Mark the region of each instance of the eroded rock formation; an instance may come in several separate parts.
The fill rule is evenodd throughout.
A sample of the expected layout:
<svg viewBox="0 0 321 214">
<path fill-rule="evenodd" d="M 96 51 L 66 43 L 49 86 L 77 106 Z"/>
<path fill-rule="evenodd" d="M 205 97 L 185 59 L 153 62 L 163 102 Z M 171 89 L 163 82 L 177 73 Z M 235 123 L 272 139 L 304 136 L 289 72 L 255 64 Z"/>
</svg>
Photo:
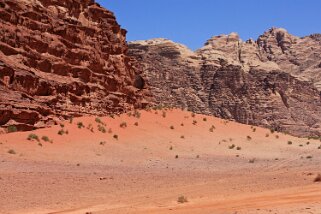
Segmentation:
<svg viewBox="0 0 321 214">
<path fill-rule="evenodd" d="M 112 12 L 101 7 L 92 0 L 0 0 L 0 126 L 14 125 L 21 129 L 31 129 L 35 127 L 42 127 L 62 118 L 90 114 L 97 115 L 122 112 L 128 109 L 143 107 L 147 104 L 144 98 L 144 81 L 135 68 L 135 61 L 127 56 L 126 31 L 119 26 Z"/>
<path fill-rule="evenodd" d="M 209 114 L 238 121 L 242 123 L 263 126 L 301 136 L 321 135 L 321 110 L 320 93 L 317 88 L 321 79 L 320 53 L 321 49 L 320 36 L 316 35 L 300 38 L 290 35 L 283 29 L 273 28 L 266 32 L 256 41 L 251 39 L 243 43 L 236 33 L 225 35 L 216 36 L 207 41 L 204 47 L 194 52 L 184 46 L 165 39 L 159 39 L 131 42 L 129 46 L 129 54 L 136 57 L 141 63 L 141 69 L 144 73 L 157 103 L 186 108 L 196 112 Z"/>
</svg>

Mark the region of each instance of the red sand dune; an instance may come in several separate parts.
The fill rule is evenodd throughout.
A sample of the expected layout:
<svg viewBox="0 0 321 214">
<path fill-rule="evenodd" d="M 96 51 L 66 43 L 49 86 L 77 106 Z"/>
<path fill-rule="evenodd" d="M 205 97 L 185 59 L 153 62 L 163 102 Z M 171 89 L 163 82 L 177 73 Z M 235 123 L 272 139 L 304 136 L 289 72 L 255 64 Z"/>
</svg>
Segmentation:
<svg viewBox="0 0 321 214">
<path fill-rule="evenodd" d="M 266 129 L 253 127 L 198 114 L 193 117 L 192 113 L 179 110 L 153 111 L 141 111 L 139 117 L 125 114 L 114 118 L 99 118 L 107 125 L 102 125 L 90 117 L 73 119 L 72 123 L 65 121 L 63 127 L 59 126 L 28 132 L 0 135 L 0 214 L 41 214 L 48 213 L 81 214 L 90 213 L 94 214 L 139 213 L 182 213 L 186 214 L 238 213 L 321 213 L 321 184 L 313 181 L 321 170 L 320 141 L 297 138 L 279 133 L 272 133 Z M 178 196 L 185 196 L 189 202 L 178 203 Z M 35 134 L 40 140 L 26 140 L 31 133 Z M 69 134 L 58 135 L 58 131 L 62 129 Z M 42 136 L 47 136 L 52 143 L 42 140 Z M 83 122 L 85 127 L 79 129 L 77 123 Z M 106 133 L 97 130 L 99 125 L 105 129 Z M 125 122 L 128 127 L 120 127 L 120 124 Z"/>
</svg>

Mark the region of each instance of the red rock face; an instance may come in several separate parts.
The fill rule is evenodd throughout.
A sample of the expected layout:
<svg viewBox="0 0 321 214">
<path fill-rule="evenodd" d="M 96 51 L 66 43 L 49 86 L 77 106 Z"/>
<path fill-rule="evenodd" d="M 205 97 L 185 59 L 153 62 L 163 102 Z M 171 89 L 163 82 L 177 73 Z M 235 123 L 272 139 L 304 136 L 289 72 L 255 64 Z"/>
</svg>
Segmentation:
<svg viewBox="0 0 321 214">
<path fill-rule="evenodd" d="M 294 76 L 295 72 L 301 69 L 304 76 L 315 79 L 315 83 L 320 82 L 321 78 L 317 78 L 321 71 L 318 67 L 320 63 L 320 54 L 316 54 L 321 48 L 316 42 L 319 36 L 305 37 L 299 42 L 297 38 L 288 34 L 282 29 L 272 29 L 259 38 L 258 43 L 251 40 L 243 43 L 236 34 L 216 36 L 208 40 L 204 47 L 194 52 L 184 46 L 165 39 L 159 39 L 131 42 L 129 46 L 129 54 L 136 57 L 142 64 L 141 68 L 146 76 L 146 80 L 157 104 L 168 105 L 187 109 L 196 112 L 215 116 L 236 121 L 241 123 L 267 127 L 278 131 L 287 132 L 297 136 L 321 136 L 321 105 L 320 92 L 312 82 L 303 80 L 301 75 Z M 291 69 L 294 56 L 300 64 L 295 70 Z M 306 52 L 313 47 L 313 51 Z M 297 52 L 297 55 L 290 55 Z M 304 49 L 303 44 L 307 45 Z"/>
<path fill-rule="evenodd" d="M 62 118 L 91 114 L 98 115 L 122 112 L 128 109 L 139 108 L 147 104 L 143 98 L 146 91 L 144 87 L 144 81 L 136 71 L 133 59 L 127 56 L 126 31 L 121 29 L 112 13 L 101 7 L 92 0 L 0 0 L 0 126 L 16 125 L 20 129 L 31 129 L 35 127 L 42 127 Z"/>
</svg>

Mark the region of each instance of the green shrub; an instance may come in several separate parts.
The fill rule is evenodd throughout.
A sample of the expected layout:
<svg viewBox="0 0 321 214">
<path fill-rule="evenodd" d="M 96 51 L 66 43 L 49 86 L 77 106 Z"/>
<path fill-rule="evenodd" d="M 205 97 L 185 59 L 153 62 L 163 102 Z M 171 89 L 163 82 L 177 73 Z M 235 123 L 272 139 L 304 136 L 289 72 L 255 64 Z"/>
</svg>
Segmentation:
<svg viewBox="0 0 321 214">
<path fill-rule="evenodd" d="M 15 125 L 11 125 L 7 127 L 8 134 L 9 133 L 17 132 L 18 131 L 16 126 Z"/>
<path fill-rule="evenodd" d="M 288 145 L 292 145 L 293 144 L 292 141 L 288 141 Z"/>
<path fill-rule="evenodd" d="M 113 135 L 113 138 L 117 140 L 118 140 L 118 135 L 114 134 L 116 135 Z"/>
<path fill-rule="evenodd" d="M 45 136 L 44 135 L 41 139 L 46 142 L 49 142 L 50 141 L 49 137 Z"/>
<path fill-rule="evenodd" d="M 31 133 L 33 134 L 29 134 L 28 138 L 26 139 L 31 141 L 34 140 L 35 140 L 39 142 L 39 137 L 35 134 Z"/>
<path fill-rule="evenodd" d="M 170 126 L 170 130 L 171 128 L 173 131 L 174 127 L 175 126 Z"/>
<path fill-rule="evenodd" d="M 134 125 L 137 126 L 138 126 L 138 122 L 135 122 Z"/>
<path fill-rule="evenodd" d="M 82 122 L 78 122 L 77 125 L 79 129 L 84 128 L 85 127 L 83 123 Z"/>
<path fill-rule="evenodd" d="M 98 125 L 98 131 L 103 132 L 101 133 L 106 133 L 106 130 L 104 126 L 99 124 Z"/>
<path fill-rule="evenodd" d="M 134 112 L 134 116 L 137 118 L 140 118 L 141 117 L 141 113 L 139 111 L 135 110 Z"/>
<path fill-rule="evenodd" d="M 247 140 L 252 140 L 252 137 L 251 136 L 247 136 Z"/>
<path fill-rule="evenodd" d="M 101 118 L 97 117 L 96 119 L 95 117 L 95 122 L 100 123 L 98 124 L 102 124 L 102 122 Z"/>
</svg>

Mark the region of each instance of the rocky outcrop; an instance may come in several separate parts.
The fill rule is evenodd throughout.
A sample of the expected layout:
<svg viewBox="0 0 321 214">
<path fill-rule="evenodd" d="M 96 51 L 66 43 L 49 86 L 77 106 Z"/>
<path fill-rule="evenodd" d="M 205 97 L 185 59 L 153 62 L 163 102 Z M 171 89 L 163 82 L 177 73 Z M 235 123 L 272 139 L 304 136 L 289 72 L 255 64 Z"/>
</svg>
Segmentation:
<svg viewBox="0 0 321 214">
<path fill-rule="evenodd" d="M 122 112 L 128 109 L 143 107 L 147 104 L 143 97 L 146 92 L 144 82 L 140 74 L 135 68 L 135 61 L 127 56 L 126 31 L 120 28 L 113 14 L 100 6 L 92 0 L 0 0 L 0 126 L 14 125 L 21 129 L 31 129 L 35 127 L 42 127 L 62 118 L 91 114 L 98 115 Z"/>
<path fill-rule="evenodd" d="M 297 50 L 296 56 L 293 50 L 294 46 L 305 42 L 310 45 L 314 44 L 315 49 L 321 49 L 316 43 L 319 37 L 315 35 L 310 37 L 300 38 L 289 35 L 285 30 L 272 28 L 256 41 L 252 40 L 242 42 L 237 34 L 224 35 L 216 36 L 207 41 L 204 47 L 194 52 L 184 46 L 165 39 L 159 39 L 131 42 L 129 46 L 129 54 L 141 62 L 141 70 L 144 74 L 157 103 L 185 108 L 192 111 L 214 115 L 222 118 L 235 120 L 242 123 L 262 126 L 300 136 L 321 135 L 321 110 L 320 93 L 313 83 L 303 76 L 311 72 L 310 68 L 315 67 L 316 63 L 305 63 L 309 59 L 299 56 L 304 54 L 304 50 Z M 302 73 L 298 75 L 290 64 L 294 62 L 291 58 L 293 54 L 300 60 Z M 308 56 L 315 55 L 311 52 Z M 317 56 L 313 60 L 318 61 Z M 305 51 L 310 48 L 305 47 Z"/>
<path fill-rule="evenodd" d="M 258 38 L 257 43 L 260 49 L 260 52 L 265 59 L 275 62 L 279 66 L 280 70 L 282 70 L 295 76 L 303 80 L 312 81 L 317 88 L 321 91 L 321 69 L 320 65 L 321 61 L 321 38 L 320 34 L 316 34 L 308 36 L 301 38 L 294 36 L 290 34 L 284 29 L 276 28 L 272 28 L 266 32 Z"/>
</svg>

